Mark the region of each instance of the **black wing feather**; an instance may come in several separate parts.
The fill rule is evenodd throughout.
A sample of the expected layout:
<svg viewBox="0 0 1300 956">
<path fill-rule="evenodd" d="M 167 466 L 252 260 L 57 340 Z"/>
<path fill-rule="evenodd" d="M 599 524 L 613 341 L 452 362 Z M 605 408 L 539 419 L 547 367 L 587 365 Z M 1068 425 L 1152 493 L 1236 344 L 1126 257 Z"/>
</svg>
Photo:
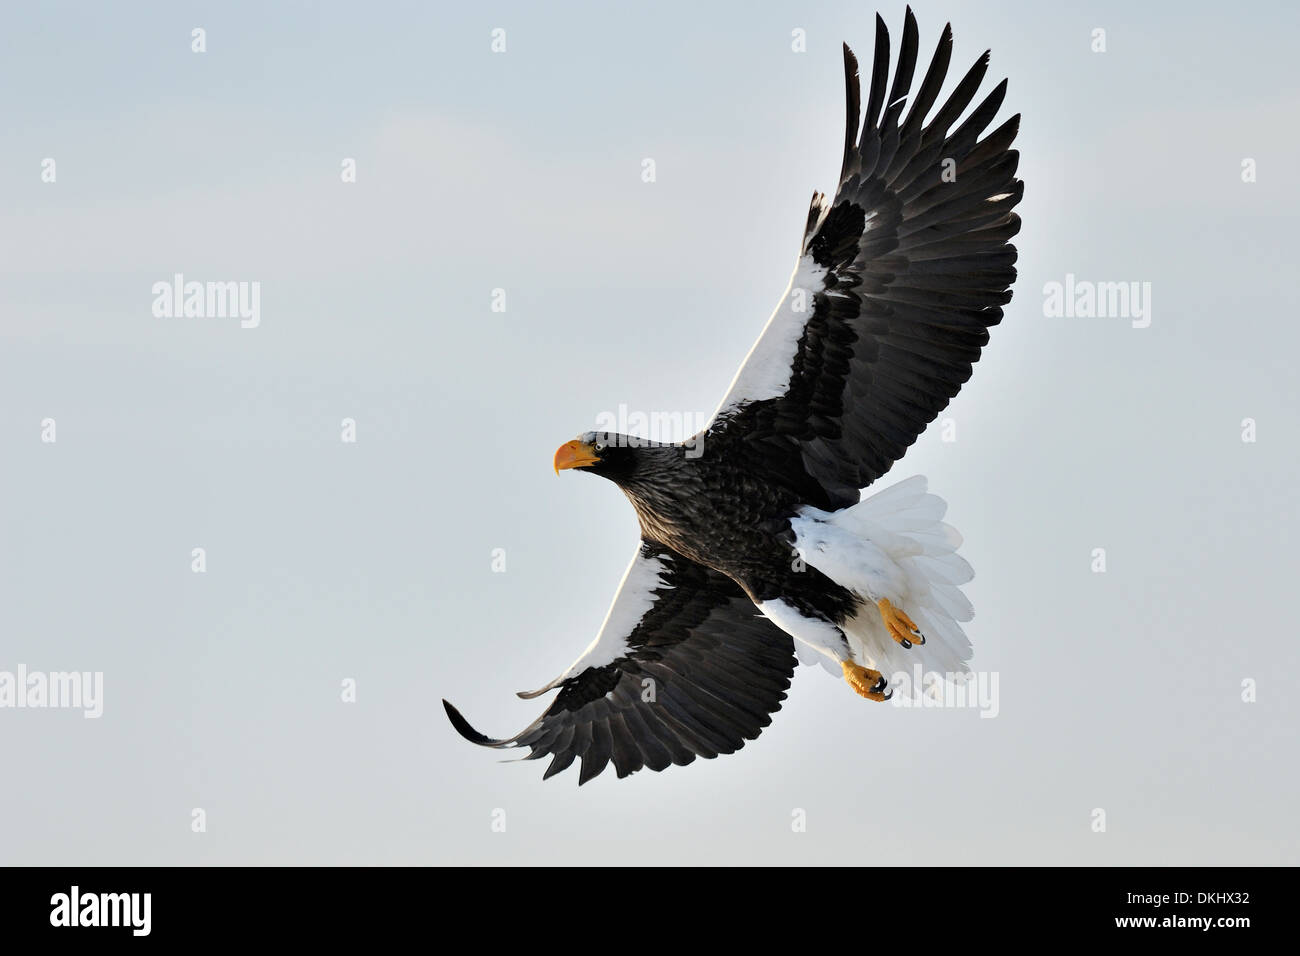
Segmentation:
<svg viewBox="0 0 1300 956">
<path fill-rule="evenodd" d="M 888 33 L 879 17 L 870 93 L 864 116 L 857 115 L 860 96 L 857 60 L 844 48 L 848 114 L 843 172 L 833 201 L 817 193 L 802 249 L 825 273 L 809 314 L 790 320 L 803 322 L 783 394 L 748 401 L 743 393 L 730 395 L 710 429 L 710 437 L 745 464 L 802 491 L 808 503 L 831 510 L 858 502 L 861 490 L 885 473 L 967 382 L 992 326 L 1000 322 L 1015 276 L 1016 248 L 1007 241 L 1020 229 L 1014 210 L 1024 191 L 1016 177 L 1019 154 L 1010 148 L 1018 128 L 1018 114 L 980 139 L 1005 100 L 1006 80 L 998 84 L 950 134 L 949 130 L 974 101 L 990 62 L 987 52 L 969 69 L 931 119 L 952 59 L 952 31 L 946 25 L 918 90 L 912 91 L 919 34 L 911 9 L 907 10 L 899 59 L 887 102 L 883 92 L 889 64 Z M 907 99 L 912 101 L 900 126 L 899 120 Z M 726 436 L 744 440 L 723 445 Z"/>
<path fill-rule="evenodd" d="M 545 713 L 521 733 L 508 739 L 492 739 L 476 731 L 450 703 L 443 703 L 454 728 L 469 741 L 486 747 L 530 747 L 526 760 L 552 755 L 544 780 L 580 761 L 579 784 L 589 781 L 612 763 L 619 778 L 646 767 L 656 771 L 735 751 L 759 735 L 786 696 L 795 665 L 792 639 L 759 613 L 740 587 L 723 575 L 694 562 L 659 544 L 643 543 L 640 558 L 657 560 L 663 568 L 653 602 L 627 639 L 626 653 L 609 665 L 587 668 L 557 683 L 560 692 Z M 653 699 L 645 700 L 646 680 L 652 681 Z"/>
</svg>

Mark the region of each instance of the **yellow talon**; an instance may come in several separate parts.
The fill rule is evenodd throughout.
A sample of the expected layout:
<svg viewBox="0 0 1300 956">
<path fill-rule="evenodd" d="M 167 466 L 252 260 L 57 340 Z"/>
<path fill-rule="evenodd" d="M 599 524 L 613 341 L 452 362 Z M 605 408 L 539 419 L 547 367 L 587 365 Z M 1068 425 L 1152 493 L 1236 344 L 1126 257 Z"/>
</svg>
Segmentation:
<svg viewBox="0 0 1300 956">
<path fill-rule="evenodd" d="M 887 700 L 892 697 L 892 691 L 886 692 L 887 682 L 880 672 L 861 666 L 850 661 L 842 661 L 842 668 L 845 679 L 853 690 L 862 697 L 878 702 Z"/>
<path fill-rule="evenodd" d="M 876 603 L 887 631 L 895 641 L 905 648 L 909 648 L 916 644 L 925 644 L 925 638 L 917 626 L 906 613 L 894 605 L 887 599 L 882 598 Z"/>
</svg>

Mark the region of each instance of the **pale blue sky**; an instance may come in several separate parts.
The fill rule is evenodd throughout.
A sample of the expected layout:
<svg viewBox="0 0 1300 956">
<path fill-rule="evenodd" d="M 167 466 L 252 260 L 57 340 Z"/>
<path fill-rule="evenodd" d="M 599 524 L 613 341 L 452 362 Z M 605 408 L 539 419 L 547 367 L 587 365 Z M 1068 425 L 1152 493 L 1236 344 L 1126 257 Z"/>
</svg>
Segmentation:
<svg viewBox="0 0 1300 956">
<path fill-rule="evenodd" d="M 0 710 L 7 786 L 0 788 L 0 863 L 94 863 L 1298 863 L 1294 634 L 1297 296 L 1298 12 L 1287 5 L 942 3 L 916 5 L 925 56 L 948 19 L 955 29 L 954 74 L 992 47 L 990 79 L 1011 78 L 1004 116 L 1020 110 L 1024 224 L 1016 296 L 971 382 L 951 408 L 958 441 L 927 432 L 887 480 L 926 473 L 975 568 L 974 667 L 999 673 L 1000 715 L 871 706 L 817 669 L 802 669 L 773 726 L 737 755 L 619 781 L 610 771 L 578 791 L 575 771 L 541 784 L 542 762 L 510 767 L 453 735 L 438 700 L 447 696 L 487 733 L 517 732 L 544 706 L 513 697 L 556 676 L 592 639 L 635 544 L 635 517 L 613 486 L 550 470 L 553 449 L 616 408 L 710 413 L 788 281 L 811 191 L 833 188 L 842 137 L 841 40 L 869 59 L 876 8 L 898 37 L 901 3 L 555 4 L 256 4 L 10 5 L 0 12 L 0 87 L 4 92 L 0 249 L 0 669 L 103 670 L 105 714 Z M 262 322 L 153 318 L 151 285 L 173 275 L 261 282 Z M 1042 287 L 1065 278 L 1153 283 L 1153 323 L 1043 317 Z M 191 548 L 207 548 L 208 573 L 190 573 Z M 492 28 L 506 28 L 508 53 L 489 53 Z M 192 27 L 206 27 L 208 52 L 190 53 Z M 358 182 L 340 183 L 342 158 L 357 158 Z M 338 700 L 343 678 L 359 682 L 355 705 Z M 1258 183 L 1241 182 L 1242 158 L 1258 160 Z M 189 831 L 193 807 L 206 809 L 208 833 Z M 39 441 L 45 417 L 58 420 L 57 444 Z M 355 446 L 338 440 L 346 417 L 359 423 Z M 1107 53 L 1089 51 L 1093 28 L 1107 29 Z M 1244 417 L 1258 420 L 1258 442 L 1240 441 Z M 1089 571 L 1095 547 L 1107 548 L 1107 573 Z M 491 549 L 506 549 L 507 573 L 491 573 Z M 43 158 L 57 160 L 57 183 L 40 182 Z M 657 183 L 640 181 L 642 158 L 656 159 Z M 494 287 L 507 289 L 506 313 L 489 310 Z M 807 53 L 790 51 L 793 28 L 807 30 Z M 1258 702 L 1240 701 L 1245 678 L 1258 681 Z M 1107 833 L 1089 828 L 1096 807 L 1107 810 Z M 795 808 L 807 811 L 807 833 L 790 831 Z"/>
</svg>

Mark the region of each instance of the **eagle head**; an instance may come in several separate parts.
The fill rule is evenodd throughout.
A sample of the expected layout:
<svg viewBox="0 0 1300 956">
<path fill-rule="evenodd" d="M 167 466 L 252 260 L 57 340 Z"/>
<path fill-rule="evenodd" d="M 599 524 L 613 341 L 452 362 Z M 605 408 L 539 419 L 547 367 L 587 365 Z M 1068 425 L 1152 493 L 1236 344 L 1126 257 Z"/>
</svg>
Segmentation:
<svg viewBox="0 0 1300 956">
<path fill-rule="evenodd" d="M 554 456 L 554 466 L 557 476 L 560 470 L 575 469 L 589 472 L 619 483 L 631 477 L 637 469 L 641 447 L 650 444 L 644 439 L 612 432 L 593 432 L 585 433 L 559 447 Z"/>
</svg>

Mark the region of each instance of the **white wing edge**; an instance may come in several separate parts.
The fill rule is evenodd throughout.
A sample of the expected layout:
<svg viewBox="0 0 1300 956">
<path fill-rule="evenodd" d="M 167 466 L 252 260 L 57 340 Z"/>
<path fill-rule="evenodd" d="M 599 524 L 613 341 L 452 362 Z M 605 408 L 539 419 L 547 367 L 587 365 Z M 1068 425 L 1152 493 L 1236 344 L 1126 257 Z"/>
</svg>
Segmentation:
<svg viewBox="0 0 1300 956">
<path fill-rule="evenodd" d="M 742 403 L 781 397 L 788 390 L 792 368 L 799 340 L 813 311 L 815 294 L 825 290 L 824 278 L 828 271 L 805 252 L 800 258 L 780 302 L 738 370 L 726 394 L 711 419 L 708 428 L 712 426 L 721 414 Z"/>
<path fill-rule="evenodd" d="M 628 639 L 640 621 L 656 602 L 657 596 L 654 592 L 665 587 L 661 577 L 664 567 L 663 561 L 655 555 L 645 558 L 638 543 L 638 551 L 629 564 L 615 594 L 598 634 L 574 663 L 558 677 L 538 690 L 518 693 L 521 698 L 532 699 L 560 685 L 563 681 L 588 668 L 601 667 L 613 662 L 626 652 Z"/>
</svg>

